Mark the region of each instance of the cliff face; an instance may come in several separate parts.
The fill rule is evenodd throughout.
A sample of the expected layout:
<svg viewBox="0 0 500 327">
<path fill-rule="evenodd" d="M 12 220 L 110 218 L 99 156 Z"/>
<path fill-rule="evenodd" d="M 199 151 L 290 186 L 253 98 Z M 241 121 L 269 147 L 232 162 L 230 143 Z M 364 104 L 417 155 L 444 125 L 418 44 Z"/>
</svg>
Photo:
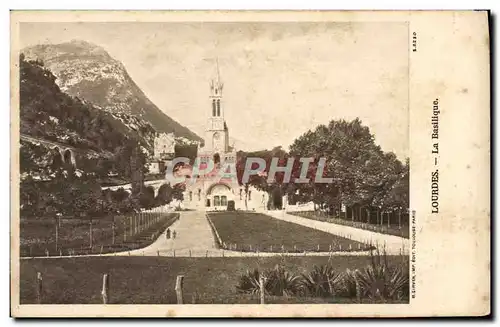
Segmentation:
<svg viewBox="0 0 500 327">
<path fill-rule="evenodd" d="M 149 124 L 158 132 L 174 133 L 176 137 L 183 138 L 193 141 L 201 141 L 200 137 L 165 114 L 155 105 L 147 97 L 129 76 L 123 64 L 110 56 L 102 47 L 83 41 L 73 41 L 67 43 L 57 44 L 39 45 L 23 49 L 22 51 L 28 60 L 42 60 L 45 66 L 57 77 L 56 82 L 62 91 L 91 103 L 98 108 L 111 113 L 125 123 L 129 128 L 133 129 L 142 124 L 141 120 Z M 124 120 L 130 121 L 134 124 L 129 126 Z"/>
</svg>

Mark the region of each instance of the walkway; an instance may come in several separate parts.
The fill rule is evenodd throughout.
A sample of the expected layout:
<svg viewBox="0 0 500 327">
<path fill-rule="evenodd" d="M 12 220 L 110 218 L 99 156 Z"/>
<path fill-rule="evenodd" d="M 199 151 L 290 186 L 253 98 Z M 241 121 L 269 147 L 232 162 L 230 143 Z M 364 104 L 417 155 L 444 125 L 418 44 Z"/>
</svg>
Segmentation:
<svg viewBox="0 0 500 327">
<path fill-rule="evenodd" d="M 199 211 L 191 211 L 189 212 L 182 212 L 179 220 L 176 221 L 170 228 L 171 232 L 175 231 L 177 235 L 175 239 L 171 238 L 167 240 L 166 235 L 166 231 L 152 244 L 145 249 L 148 255 L 153 255 L 158 253 L 159 250 L 161 255 L 174 250 L 179 253 L 191 251 L 194 252 L 203 252 L 207 250 L 212 251 L 217 250 L 214 237 L 210 226 L 205 216 L 205 212 Z"/>
<path fill-rule="evenodd" d="M 403 253 L 408 254 L 410 247 L 410 240 L 408 239 L 392 235 L 378 233 L 371 231 L 357 228 L 304 218 L 288 214 L 284 211 L 263 211 L 262 213 L 266 214 L 274 218 L 320 230 L 343 237 L 349 238 L 353 240 L 377 246 L 381 251 L 385 247 L 386 254 L 394 254 L 394 255 Z"/>
<path fill-rule="evenodd" d="M 86 256 L 154 256 L 177 257 L 256 257 L 285 256 L 351 256 L 368 255 L 369 251 L 349 252 L 318 252 L 296 253 L 242 252 L 225 250 L 216 248 L 214 235 L 203 211 L 188 211 L 180 213 L 180 219 L 170 226 L 171 232 L 176 231 L 176 238 L 166 239 L 166 231 L 153 243 L 145 248 L 115 253 L 97 254 Z M 303 218 L 287 214 L 283 211 L 265 211 L 261 212 L 277 219 L 287 221 L 333 234 L 366 243 L 371 243 L 381 249 L 385 247 L 386 253 L 397 255 L 409 252 L 409 240 L 395 236 L 376 233 L 370 231 Z M 55 255 L 47 258 L 56 258 Z"/>
</svg>

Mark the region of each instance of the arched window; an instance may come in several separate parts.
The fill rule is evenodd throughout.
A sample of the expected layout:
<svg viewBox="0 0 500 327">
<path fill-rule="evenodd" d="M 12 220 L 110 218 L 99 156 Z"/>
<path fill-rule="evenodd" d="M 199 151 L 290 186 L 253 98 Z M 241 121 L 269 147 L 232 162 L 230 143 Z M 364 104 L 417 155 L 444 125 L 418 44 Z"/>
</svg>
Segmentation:
<svg viewBox="0 0 500 327">
<path fill-rule="evenodd" d="M 217 116 L 220 116 L 220 101 L 221 100 L 217 99 Z"/>
<path fill-rule="evenodd" d="M 222 197 L 221 195 L 221 201 L 220 205 L 223 206 L 227 206 L 227 198 L 224 194 Z"/>
<path fill-rule="evenodd" d="M 216 116 L 216 101 L 217 100 L 213 99 L 212 104 L 212 115 L 215 116 Z"/>
<path fill-rule="evenodd" d="M 214 206 L 220 206 L 220 197 L 218 196 L 214 196 Z"/>
</svg>

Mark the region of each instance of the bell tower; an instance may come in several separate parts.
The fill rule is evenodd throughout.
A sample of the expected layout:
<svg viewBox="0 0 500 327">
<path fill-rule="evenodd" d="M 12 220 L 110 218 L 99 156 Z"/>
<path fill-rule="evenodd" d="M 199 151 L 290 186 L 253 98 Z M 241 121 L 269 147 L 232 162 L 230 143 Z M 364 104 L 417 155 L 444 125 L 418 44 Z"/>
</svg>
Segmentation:
<svg viewBox="0 0 500 327">
<path fill-rule="evenodd" d="M 205 142 L 214 153 L 222 152 L 223 153 L 228 151 L 228 131 L 225 123 L 224 116 L 223 91 L 223 84 L 220 78 L 218 59 L 216 61 L 216 70 L 215 75 L 210 82 L 210 93 L 209 97 L 210 103 L 210 113 L 206 133 Z"/>
</svg>

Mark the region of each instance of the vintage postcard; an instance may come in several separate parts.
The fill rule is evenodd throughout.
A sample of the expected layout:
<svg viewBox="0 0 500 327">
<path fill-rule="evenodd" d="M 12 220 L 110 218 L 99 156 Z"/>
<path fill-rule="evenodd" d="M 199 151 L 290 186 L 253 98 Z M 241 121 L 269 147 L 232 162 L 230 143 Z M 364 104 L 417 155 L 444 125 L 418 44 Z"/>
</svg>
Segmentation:
<svg viewBox="0 0 500 327">
<path fill-rule="evenodd" d="M 489 15 L 484 11 L 433 11 L 255 12 L 12 11 L 11 16 L 11 315 L 17 317 L 370 317 L 483 316 L 490 314 L 490 92 Z"/>
</svg>

